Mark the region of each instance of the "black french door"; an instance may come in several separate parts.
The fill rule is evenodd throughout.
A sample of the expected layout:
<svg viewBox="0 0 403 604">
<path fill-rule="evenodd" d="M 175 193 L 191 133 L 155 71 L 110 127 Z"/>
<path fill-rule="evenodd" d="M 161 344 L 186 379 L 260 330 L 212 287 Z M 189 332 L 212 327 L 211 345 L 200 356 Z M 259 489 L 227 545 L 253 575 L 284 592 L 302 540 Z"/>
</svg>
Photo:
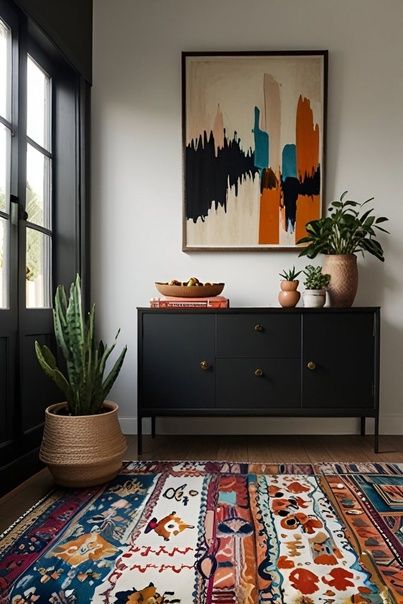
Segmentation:
<svg viewBox="0 0 403 604">
<path fill-rule="evenodd" d="M 37 467 L 37 454 L 42 434 L 44 410 L 48 405 L 61 399 L 59 392 L 39 368 L 34 351 L 34 341 L 38 340 L 54 349 L 52 302 L 57 283 L 71 283 L 77 271 L 82 273 L 85 242 L 83 219 L 84 189 L 84 174 L 88 159 L 85 153 L 85 125 L 88 107 L 88 92 L 79 76 L 58 55 L 48 41 L 10 1 L 0 0 L 0 493 L 13 486 Z"/>
</svg>

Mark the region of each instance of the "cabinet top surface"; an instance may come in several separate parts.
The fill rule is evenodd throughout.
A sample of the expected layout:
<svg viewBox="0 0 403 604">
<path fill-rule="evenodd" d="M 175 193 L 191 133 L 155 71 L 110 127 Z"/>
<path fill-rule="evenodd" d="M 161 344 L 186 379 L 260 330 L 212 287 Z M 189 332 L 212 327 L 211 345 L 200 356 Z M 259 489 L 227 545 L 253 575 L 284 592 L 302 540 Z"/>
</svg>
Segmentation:
<svg viewBox="0 0 403 604">
<path fill-rule="evenodd" d="M 277 307 L 262 306 L 260 307 L 241 307 L 219 308 L 206 308 L 202 307 L 198 308 L 161 308 L 137 307 L 138 312 L 145 313 L 163 313 L 170 314 L 174 313 L 178 314 L 189 313 L 225 314 L 238 313 L 260 313 L 264 312 L 286 314 L 297 314 L 301 313 L 305 314 L 314 313 L 350 313 L 375 312 L 380 310 L 380 306 L 360 307 L 345 307 L 341 308 L 331 307 L 316 308 L 302 307 L 287 308 Z"/>
</svg>

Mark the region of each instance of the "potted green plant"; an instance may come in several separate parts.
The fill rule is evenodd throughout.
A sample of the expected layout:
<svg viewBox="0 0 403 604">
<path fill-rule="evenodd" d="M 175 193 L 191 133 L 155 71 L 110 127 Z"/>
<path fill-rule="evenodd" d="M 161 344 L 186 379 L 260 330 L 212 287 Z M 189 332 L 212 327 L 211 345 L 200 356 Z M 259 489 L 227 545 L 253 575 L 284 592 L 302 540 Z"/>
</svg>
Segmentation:
<svg viewBox="0 0 403 604">
<path fill-rule="evenodd" d="M 112 346 L 107 347 L 95 338 L 95 304 L 85 318 L 83 314 L 79 275 L 71 285 L 68 300 L 63 285 L 57 288 L 53 312 L 54 330 L 57 344 L 65 360 L 65 371 L 58 367 L 56 358 L 48 347 L 36 341 L 35 346 L 37 358 L 42 369 L 56 384 L 64 394 L 66 401 L 52 405 L 46 409 L 44 432 L 40 452 L 40 459 L 47 464 L 57 483 L 66 486 L 90 486 L 108 481 L 118 474 L 127 445 L 118 421 L 118 405 L 106 398 L 120 371 L 126 352 L 126 346 L 121 352 L 109 373 L 105 374 L 106 364 L 115 346 L 118 333 Z"/>
<path fill-rule="evenodd" d="M 331 202 L 329 209 L 329 216 L 309 222 L 306 226 L 307 235 L 296 243 L 308 245 L 300 252 L 300 256 L 306 256 L 311 259 L 315 258 L 320 253 L 325 254 L 324 265 L 324 271 L 332 276 L 329 288 L 329 297 L 331 306 L 339 306 L 350 307 L 354 301 L 358 285 L 357 252 L 364 253 L 368 252 L 383 262 L 384 256 L 382 247 L 376 238 L 379 231 L 389 233 L 379 225 L 389 219 L 385 217 L 376 217 L 373 213 L 375 209 L 364 207 L 375 198 L 368 199 L 362 203 L 352 200 L 345 199 L 348 191 L 344 191 L 339 200 Z"/>
<path fill-rule="evenodd" d="M 304 293 L 304 307 L 323 307 L 326 301 L 326 289 L 328 286 L 331 279 L 330 274 L 323 274 L 321 266 L 308 265 L 303 271 L 305 276 L 304 283 L 305 290 Z"/>
<path fill-rule="evenodd" d="M 298 289 L 299 282 L 297 278 L 301 273 L 303 271 L 297 271 L 293 265 L 292 269 L 286 270 L 279 274 L 282 279 L 280 283 L 281 290 L 279 293 L 278 298 L 279 302 L 282 307 L 295 307 L 298 302 L 300 298 L 300 293 Z"/>
</svg>

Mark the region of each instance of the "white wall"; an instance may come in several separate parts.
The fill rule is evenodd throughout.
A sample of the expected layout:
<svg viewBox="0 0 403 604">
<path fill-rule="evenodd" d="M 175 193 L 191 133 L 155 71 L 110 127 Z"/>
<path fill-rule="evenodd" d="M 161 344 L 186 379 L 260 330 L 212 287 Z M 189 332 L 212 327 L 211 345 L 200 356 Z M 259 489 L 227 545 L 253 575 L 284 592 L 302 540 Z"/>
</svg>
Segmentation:
<svg viewBox="0 0 403 604">
<path fill-rule="evenodd" d="M 238 253 L 186 253 L 181 252 L 182 173 L 181 122 L 181 51 L 329 49 L 329 70 L 328 134 L 326 183 L 328 200 L 347 190 L 358 200 L 375 195 L 377 211 L 390 217 L 391 237 L 383 239 L 387 261 L 383 265 L 371 257 L 360 263 L 360 283 L 356 305 L 382 305 L 382 432 L 395 434 L 403 430 L 402 380 L 403 368 L 403 292 L 402 279 L 403 237 L 403 3 L 399 0 L 145 0 L 94 0 L 94 72 L 92 127 L 92 268 L 93 298 L 97 305 L 101 335 L 111 340 L 117 328 L 121 327 L 121 343 L 128 342 L 129 350 L 124 368 L 111 396 L 120 403 L 124 428 L 134 432 L 136 412 L 136 306 L 146 306 L 154 292 L 153 281 L 197 275 L 201 280 L 224 280 L 232 306 L 277 305 L 278 271 L 291 264 L 301 265 L 296 252 Z M 161 420 L 161 430 L 226 432 L 224 431 L 351 432 L 358 428 L 355 420 L 215 420 L 174 420 Z"/>
</svg>

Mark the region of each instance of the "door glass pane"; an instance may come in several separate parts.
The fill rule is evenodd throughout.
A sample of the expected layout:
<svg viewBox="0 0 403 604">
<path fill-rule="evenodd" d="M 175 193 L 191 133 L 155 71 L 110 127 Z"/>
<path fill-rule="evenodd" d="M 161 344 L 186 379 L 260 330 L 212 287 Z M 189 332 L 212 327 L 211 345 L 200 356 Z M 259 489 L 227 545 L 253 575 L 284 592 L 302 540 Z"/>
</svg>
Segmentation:
<svg viewBox="0 0 403 604">
<path fill-rule="evenodd" d="M 0 211 L 8 212 L 9 194 L 10 163 L 10 139 L 11 135 L 9 129 L 0 124 Z"/>
<path fill-rule="evenodd" d="M 11 64 L 10 60 L 11 36 L 11 32 L 5 23 L 0 18 L 0 114 L 8 120 L 10 117 L 10 102 Z"/>
<path fill-rule="evenodd" d="M 27 133 L 30 138 L 43 147 L 50 151 L 50 132 L 51 128 L 50 109 L 50 78 L 28 55 L 27 66 Z"/>
<path fill-rule="evenodd" d="M 51 264 L 51 239 L 48 235 L 28 227 L 26 230 L 26 304 L 27 308 L 48 308 L 51 306 L 50 301 L 50 286 Z"/>
<path fill-rule="evenodd" d="M 51 167 L 50 159 L 28 144 L 27 147 L 27 174 L 26 197 L 26 210 L 28 214 L 28 221 L 47 228 L 51 228 L 50 204 L 51 192 L 50 165 Z"/>
<path fill-rule="evenodd" d="M 0 308 L 8 308 L 8 228 L 9 222 L 3 218 L 0 218 Z"/>
</svg>

